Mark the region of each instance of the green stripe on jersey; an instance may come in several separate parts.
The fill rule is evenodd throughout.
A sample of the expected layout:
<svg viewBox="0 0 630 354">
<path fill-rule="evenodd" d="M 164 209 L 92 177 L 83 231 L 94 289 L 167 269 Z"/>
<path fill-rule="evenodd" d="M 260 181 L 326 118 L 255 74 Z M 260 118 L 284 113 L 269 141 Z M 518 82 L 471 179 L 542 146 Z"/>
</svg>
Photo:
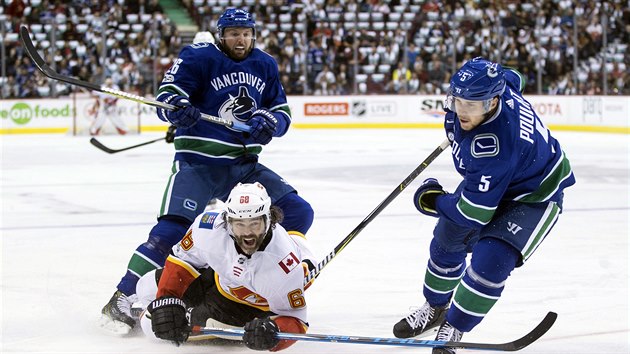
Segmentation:
<svg viewBox="0 0 630 354">
<path fill-rule="evenodd" d="M 274 106 L 273 110 L 276 111 L 281 111 L 285 113 L 290 119 L 291 117 L 291 112 L 290 108 L 288 104 L 286 104 L 284 105 L 278 106 L 276 109 Z"/>
<path fill-rule="evenodd" d="M 440 293 L 447 293 L 451 291 L 456 287 L 460 280 L 461 276 L 453 277 L 449 277 L 439 276 L 431 272 L 427 269 L 425 274 L 424 285 L 434 291 Z"/>
<path fill-rule="evenodd" d="M 142 257 L 136 252 L 132 256 L 128 264 L 128 268 L 131 272 L 136 274 L 140 277 L 153 270 L 159 268 L 156 264 Z"/>
<path fill-rule="evenodd" d="M 527 260 L 537 248 L 539 244 L 543 241 L 546 236 L 551 230 L 555 223 L 560 213 L 560 209 L 556 203 L 550 202 L 545 213 L 543 217 L 532 233 L 522 253 L 523 255 L 523 261 Z"/>
<path fill-rule="evenodd" d="M 209 157 L 234 159 L 248 154 L 258 155 L 262 150 L 262 146 L 258 145 L 243 146 L 234 144 L 232 145 L 216 141 L 202 139 L 191 137 L 177 137 L 174 142 L 176 151 L 180 152 L 184 151 L 190 153 L 194 153 Z"/>
<path fill-rule="evenodd" d="M 519 71 L 514 68 L 508 66 L 504 66 L 504 69 L 511 71 L 516 74 L 519 78 L 520 79 L 519 92 L 522 93 L 526 87 L 527 82 L 527 78 Z"/>
<path fill-rule="evenodd" d="M 515 200 L 523 202 L 530 202 L 534 203 L 539 202 L 543 202 L 553 195 L 558 189 L 561 183 L 571 175 L 572 169 L 568 160 L 563 151 L 562 157 L 554 167 L 544 179 L 537 190 L 531 193 L 525 194 L 517 197 Z"/>
<path fill-rule="evenodd" d="M 491 297 L 471 289 L 466 286 L 465 282 L 461 282 L 460 285 L 455 292 L 454 300 L 461 309 L 467 313 L 479 316 L 483 316 L 487 314 L 497 301 L 499 297 Z"/>
<path fill-rule="evenodd" d="M 165 84 L 159 87 L 156 97 L 160 95 L 161 93 L 166 92 L 167 92 L 179 95 L 188 98 L 189 96 L 187 93 L 177 86 L 173 84 Z"/>
<path fill-rule="evenodd" d="M 170 175 L 168 180 L 167 185 L 163 194 L 162 202 L 160 208 L 159 215 L 158 213 L 158 218 L 168 213 L 169 206 L 170 202 L 170 198 L 172 190 L 174 183 L 174 179 L 176 175 L 179 171 L 179 165 L 178 161 L 174 161 L 172 165 L 171 171 L 171 175 Z"/>
<path fill-rule="evenodd" d="M 483 206 L 473 204 L 466 199 L 463 194 L 462 194 L 457 204 L 457 207 L 461 214 L 468 219 L 473 220 L 479 223 L 484 225 L 488 223 L 492 218 L 495 212 L 496 208 L 490 208 Z"/>
</svg>

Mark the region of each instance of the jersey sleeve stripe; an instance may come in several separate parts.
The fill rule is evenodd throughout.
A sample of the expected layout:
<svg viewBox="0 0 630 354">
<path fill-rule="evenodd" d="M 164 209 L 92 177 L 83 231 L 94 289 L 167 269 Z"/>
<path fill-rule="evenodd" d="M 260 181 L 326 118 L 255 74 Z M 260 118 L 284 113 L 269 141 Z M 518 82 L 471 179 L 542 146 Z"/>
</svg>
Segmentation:
<svg viewBox="0 0 630 354">
<path fill-rule="evenodd" d="M 168 83 L 170 84 L 164 84 L 159 87 L 158 92 L 158 97 L 164 92 L 175 93 L 179 95 L 184 96 L 189 99 L 189 94 L 188 94 L 182 89 L 176 85 L 174 84 Z"/>
<path fill-rule="evenodd" d="M 572 169 L 568 160 L 563 150 L 561 157 L 556 164 L 543 180 L 536 191 L 518 196 L 513 200 L 525 202 L 542 202 L 547 200 L 556 193 L 562 183 L 572 175 Z"/>
<path fill-rule="evenodd" d="M 478 223 L 482 225 L 486 225 L 492 218 L 495 212 L 496 207 L 489 207 L 473 203 L 465 197 L 463 192 L 456 206 L 461 215 L 467 219 Z"/>
<path fill-rule="evenodd" d="M 514 72 L 512 73 L 516 74 L 520 81 L 519 86 L 519 92 L 523 92 L 526 86 L 526 82 L 527 82 L 524 75 L 517 70 L 516 70 L 512 68 L 508 68 L 507 71 Z"/>
<path fill-rule="evenodd" d="M 195 278 L 199 277 L 201 275 L 200 274 L 196 269 L 186 262 L 178 258 L 171 256 L 170 255 L 167 259 L 168 262 L 175 264 L 187 271 L 187 272 Z"/>
<path fill-rule="evenodd" d="M 298 231 L 293 231 L 293 230 L 291 231 L 287 231 L 287 232 L 289 235 L 301 237 L 301 238 L 306 239 L 306 236 L 302 233 Z"/>
<path fill-rule="evenodd" d="M 279 112 L 285 114 L 290 121 L 291 119 L 291 111 L 289 105 L 286 103 L 278 105 L 270 108 L 270 111 L 277 112 Z"/>
</svg>

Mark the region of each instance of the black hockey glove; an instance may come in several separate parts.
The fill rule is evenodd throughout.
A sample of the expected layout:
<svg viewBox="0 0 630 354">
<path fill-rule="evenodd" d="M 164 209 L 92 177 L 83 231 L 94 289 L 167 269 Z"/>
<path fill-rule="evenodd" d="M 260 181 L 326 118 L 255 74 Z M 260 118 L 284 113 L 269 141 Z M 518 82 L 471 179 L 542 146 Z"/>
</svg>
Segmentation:
<svg viewBox="0 0 630 354">
<path fill-rule="evenodd" d="M 180 108 L 176 110 L 172 111 L 164 109 L 158 109 L 158 116 L 162 121 L 167 121 L 179 128 L 189 128 L 195 125 L 201 117 L 200 111 L 190 103 L 186 97 L 173 94 L 162 101 Z"/>
<path fill-rule="evenodd" d="M 172 125 L 170 125 L 166 133 L 165 141 L 168 143 L 173 143 L 175 138 L 176 128 L 176 126 Z"/>
<path fill-rule="evenodd" d="M 280 341 L 276 336 L 279 331 L 278 327 L 274 320 L 268 317 L 261 319 L 257 318 L 247 323 L 244 327 L 245 332 L 243 336 L 243 340 L 249 349 L 258 350 L 269 350 L 276 346 Z"/>
<path fill-rule="evenodd" d="M 427 178 L 421 185 L 417 190 L 414 195 L 414 199 L 413 199 L 415 207 L 423 214 L 435 217 L 440 217 L 436 209 L 436 200 L 439 195 L 447 194 L 439 183 L 436 178 Z"/>
<path fill-rule="evenodd" d="M 166 296 L 155 300 L 150 304 L 147 309 L 151 316 L 152 329 L 156 336 L 161 339 L 174 341 L 178 345 L 186 341 L 191 330 L 186 315 L 186 306 L 182 299 L 170 296 Z"/>
<path fill-rule="evenodd" d="M 278 121 L 276 117 L 270 112 L 266 109 L 262 108 L 253 112 L 250 118 L 247 122 L 247 125 L 251 126 L 252 130 L 250 134 L 254 141 L 263 145 L 268 144 L 271 140 L 276 131 L 278 125 Z"/>
</svg>

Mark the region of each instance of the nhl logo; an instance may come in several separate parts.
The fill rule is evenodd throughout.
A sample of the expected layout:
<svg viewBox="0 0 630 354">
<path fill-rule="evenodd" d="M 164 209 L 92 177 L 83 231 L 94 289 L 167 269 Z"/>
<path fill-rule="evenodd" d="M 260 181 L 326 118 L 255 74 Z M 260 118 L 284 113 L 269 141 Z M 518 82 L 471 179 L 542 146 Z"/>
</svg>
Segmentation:
<svg viewBox="0 0 630 354">
<path fill-rule="evenodd" d="M 362 101 L 354 101 L 352 104 L 352 110 L 351 114 L 356 117 L 365 116 L 367 111 L 367 106 L 366 101 L 360 100 Z"/>
</svg>

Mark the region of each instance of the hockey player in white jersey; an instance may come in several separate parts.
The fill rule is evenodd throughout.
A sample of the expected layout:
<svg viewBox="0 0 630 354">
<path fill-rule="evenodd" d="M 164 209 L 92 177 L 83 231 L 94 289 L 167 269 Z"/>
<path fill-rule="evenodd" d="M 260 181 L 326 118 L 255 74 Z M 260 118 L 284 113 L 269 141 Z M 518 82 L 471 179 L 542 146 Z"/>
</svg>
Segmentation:
<svg viewBox="0 0 630 354">
<path fill-rule="evenodd" d="M 103 126 L 107 119 L 109 119 L 119 134 L 124 135 L 127 133 L 127 128 L 121 118 L 120 118 L 117 106 L 118 98 L 109 94 L 97 92 L 95 94 L 96 100 L 94 110 L 95 117 L 90 127 L 89 131 L 91 136 L 99 135 Z M 111 78 L 106 78 L 103 86 L 116 90 L 120 90 L 120 88 L 115 84 Z"/>
<path fill-rule="evenodd" d="M 205 212 L 197 217 L 182 240 L 174 246 L 162 270 L 145 275 L 138 283 L 137 293 L 141 301 L 149 304 L 141 320 L 141 326 L 147 335 L 179 343 L 185 342 L 189 337 L 191 326 L 232 327 L 245 327 L 243 341 L 249 349 L 279 351 L 289 346 L 295 342 L 276 339 L 276 332 L 307 333 L 307 307 L 304 295 L 304 278 L 313 258 L 303 237 L 290 235 L 278 223 L 282 217 L 282 210 L 271 204 L 271 200 L 262 184 L 256 182 L 251 184 L 238 184 L 231 192 L 223 208 Z M 155 294 L 155 280 L 159 282 Z"/>
</svg>

